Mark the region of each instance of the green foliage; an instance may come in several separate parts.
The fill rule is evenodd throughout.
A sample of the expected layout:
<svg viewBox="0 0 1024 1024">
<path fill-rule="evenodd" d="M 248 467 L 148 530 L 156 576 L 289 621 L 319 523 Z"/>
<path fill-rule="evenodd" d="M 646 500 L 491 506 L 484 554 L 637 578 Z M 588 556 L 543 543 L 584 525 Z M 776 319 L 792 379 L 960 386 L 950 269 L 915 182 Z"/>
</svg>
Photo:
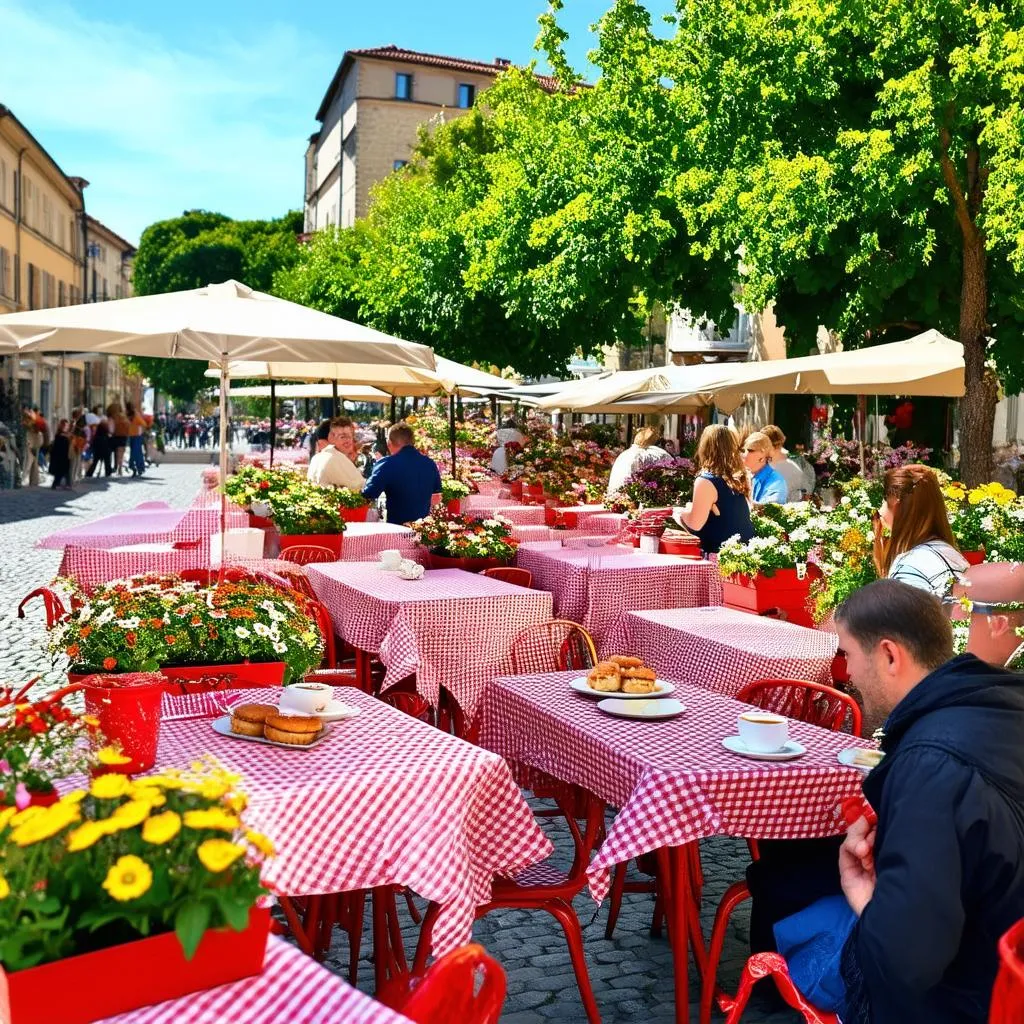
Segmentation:
<svg viewBox="0 0 1024 1024">
<path fill-rule="evenodd" d="M 202 361 L 139 356 L 137 357 L 122 357 L 122 367 L 127 374 L 142 376 L 147 379 L 159 393 L 171 397 L 176 403 L 187 404 L 193 401 L 199 393 L 212 387 L 214 382 L 204 376 L 209 364 Z"/>
</svg>

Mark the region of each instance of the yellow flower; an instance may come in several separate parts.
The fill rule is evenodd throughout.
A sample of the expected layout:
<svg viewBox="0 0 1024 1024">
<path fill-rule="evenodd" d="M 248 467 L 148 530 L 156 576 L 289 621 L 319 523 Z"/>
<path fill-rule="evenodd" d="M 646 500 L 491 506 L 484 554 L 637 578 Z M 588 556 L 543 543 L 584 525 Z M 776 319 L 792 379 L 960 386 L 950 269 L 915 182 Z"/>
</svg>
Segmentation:
<svg viewBox="0 0 1024 1024">
<path fill-rule="evenodd" d="M 111 827 L 118 831 L 134 827 L 140 824 L 150 815 L 151 805 L 148 801 L 141 799 L 134 799 L 123 804 L 115 810 L 110 819 Z"/>
<path fill-rule="evenodd" d="M 247 796 L 243 793 L 233 793 L 224 802 L 229 809 L 239 815 L 247 807 L 248 801 Z"/>
<path fill-rule="evenodd" d="M 97 759 L 101 765 L 112 766 L 124 765 L 131 762 L 131 758 L 123 755 L 118 747 L 109 745 L 102 748 L 97 751 Z"/>
<path fill-rule="evenodd" d="M 103 824 L 93 821 L 86 821 L 68 835 L 67 840 L 68 851 L 73 853 L 82 851 L 94 845 L 99 839 L 108 834 L 108 830 Z"/>
<path fill-rule="evenodd" d="M 10 892 L 10 888 L 9 884 L 4 876 L 0 873 L 0 900 L 6 899 Z"/>
<path fill-rule="evenodd" d="M 153 876 L 150 867 L 139 857 L 132 855 L 126 855 L 119 858 L 117 862 L 110 868 L 102 885 L 114 900 L 121 902 L 133 900 L 147 892 L 151 888 Z"/>
<path fill-rule="evenodd" d="M 265 857 L 271 857 L 275 856 L 275 849 L 270 839 L 261 833 L 256 832 L 248 829 L 245 834 L 246 839 Z"/>
<path fill-rule="evenodd" d="M 148 776 L 144 778 L 136 780 L 135 786 L 149 786 L 147 787 L 175 790 L 183 789 L 183 784 L 181 780 L 167 771 L 157 775 Z"/>
<path fill-rule="evenodd" d="M 218 873 L 223 871 L 245 854 L 245 849 L 239 845 L 224 839 L 210 839 L 203 842 L 198 848 L 197 853 L 201 862 L 210 872 Z"/>
<path fill-rule="evenodd" d="M 98 728 L 100 724 L 99 719 L 94 716 L 90 715 L 82 715 L 82 721 L 88 725 L 94 728 Z"/>
<path fill-rule="evenodd" d="M 61 803 L 74 804 L 78 804 L 88 795 L 86 790 L 82 789 L 76 789 L 70 791 L 61 798 Z"/>
<path fill-rule="evenodd" d="M 228 832 L 233 832 L 240 827 L 240 819 L 235 815 L 229 814 L 221 808 L 215 807 L 210 809 L 186 811 L 184 815 L 184 824 L 190 829 L 210 829 Z"/>
<path fill-rule="evenodd" d="M 181 828 L 181 817 L 175 812 L 170 810 L 146 819 L 142 829 L 142 837 L 145 842 L 157 845 L 162 845 L 169 841 L 177 835 Z"/>
<path fill-rule="evenodd" d="M 17 846 L 24 847 L 50 838 L 81 816 L 77 805 L 62 805 L 58 803 L 44 810 L 42 814 L 34 816 L 19 826 L 12 832 L 11 839 Z"/>
<path fill-rule="evenodd" d="M 98 799 L 116 799 L 127 794 L 131 788 L 129 780 L 123 775 L 115 773 L 108 773 L 95 778 L 90 787 L 90 793 Z"/>
<path fill-rule="evenodd" d="M 9 824 L 13 827 L 19 827 L 32 819 L 44 813 L 44 808 L 38 805 L 30 805 L 24 809 L 15 813 L 9 820 Z"/>
<path fill-rule="evenodd" d="M 16 807 L 7 807 L 0 811 L 0 830 L 7 826 L 14 816 L 18 813 Z"/>
</svg>

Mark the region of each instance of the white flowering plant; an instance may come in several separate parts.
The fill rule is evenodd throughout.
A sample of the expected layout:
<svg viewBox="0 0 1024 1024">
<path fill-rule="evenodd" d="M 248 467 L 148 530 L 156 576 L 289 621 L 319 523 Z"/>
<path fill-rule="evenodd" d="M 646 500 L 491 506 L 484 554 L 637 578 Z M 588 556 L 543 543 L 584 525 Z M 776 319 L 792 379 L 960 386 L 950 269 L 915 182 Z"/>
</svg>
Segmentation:
<svg viewBox="0 0 1024 1024">
<path fill-rule="evenodd" d="M 806 527 L 800 527 L 787 536 L 756 536 L 745 542 L 736 535 L 725 541 L 718 552 L 718 569 L 723 578 L 740 575 L 752 578 L 756 576 L 772 577 L 778 570 L 791 569 L 806 569 L 809 553 L 814 544 L 812 536 Z"/>
<path fill-rule="evenodd" d="M 55 659 L 66 657 L 75 673 L 154 671 L 163 666 L 208 665 L 282 661 L 286 664 L 285 682 L 300 678 L 322 660 L 323 640 L 307 599 L 295 591 L 286 591 L 265 583 L 249 580 L 204 585 L 174 576 L 146 576 L 104 584 L 90 594 L 76 593 L 77 610 L 51 631 L 50 650 Z"/>
<path fill-rule="evenodd" d="M 499 516 L 484 518 L 470 518 L 458 513 L 447 512 L 442 506 L 436 506 L 431 515 L 410 524 L 417 535 L 418 542 L 433 554 L 453 558 L 492 558 L 509 561 L 516 553 L 517 543 L 513 537 L 511 523 Z"/>
</svg>

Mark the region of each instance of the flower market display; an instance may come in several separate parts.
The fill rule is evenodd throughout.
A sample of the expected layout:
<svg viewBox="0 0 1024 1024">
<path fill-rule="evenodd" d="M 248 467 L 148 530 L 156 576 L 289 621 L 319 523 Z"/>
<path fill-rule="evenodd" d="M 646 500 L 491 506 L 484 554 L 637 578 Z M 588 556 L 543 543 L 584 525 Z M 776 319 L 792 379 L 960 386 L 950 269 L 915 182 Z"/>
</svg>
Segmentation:
<svg viewBox="0 0 1024 1024">
<path fill-rule="evenodd" d="M 304 476 L 292 469 L 266 469 L 255 466 L 243 466 L 225 481 L 224 492 L 233 503 L 250 512 L 254 503 L 269 503 L 272 497 L 288 494 L 293 488 L 300 487 L 305 481 Z"/>
<path fill-rule="evenodd" d="M 442 478 L 442 501 L 446 503 L 460 501 L 468 496 L 471 492 L 470 486 L 462 481 L 449 477 Z"/>
<path fill-rule="evenodd" d="M 145 671 L 166 667 L 254 662 L 284 662 L 286 682 L 298 679 L 321 662 L 324 642 L 303 596 L 293 591 L 285 592 L 268 584 L 244 580 L 211 585 L 189 582 L 174 576 L 153 576 L 109 583 L 88 594 L 74 590 L 79 607 L 51 632 L 50 649 L 55 658 L 67 657 L 74 674 Z"/>
<path fill-rule="evenodd" d="M 647 463 L 631 475 L 621 489 L 607 499 L 606 504 L 609 509 L 616 512 L 634 513 L 646 508 L 658 508 L 682 506 L 692 499 L 696 467 L 689 458 L 672 457 Z"/>
<path fill-rule="evenodd" d="M 447 417 L 433 411 L 423 411 L 407 416 L 406 421 L 414 430 L 416 447 L 431 457 L 438 465 L 443 475 L 453 475 L 470 484 L 492 478 L 490 466 L 493 453 L 497 445 L 494 425 L 490 420 L 470 419 L 456 422 L 455 439 L 457 466 L 453 469 L 451 465 L 451 450 L 450 427 Z"/>
<path fill-rule="evenodd" d="M 969 490 L 958 482 L 949 482 L 943 489 L 952 528 L 959 548 L 966 553 L 984 553 L 987 561 L 1019 561 L 1024 555 L 1024 504 L 1013 491 L 995 481 Z"/>
<path fill-rule="evenodd" d="M 517 543 L 513 538 L 511 524 L 499 516 L 484 518 L 470 518 L 462 514 L 449 512 L 442 507 L 436 507 L 431 515 L 410 524 L 417 536 L 418 543 L 426 548 L 436 567 L 444 567 L 438 560 L 473 560 L 503 563 L 510 561 L 515 555 Z"/>
<path fill-rule="evenodd" d="M 617 452 L 589 438 L 584 434 L 574 436 L 556 435 L 549 430 L 530 433 L 523 444 L 507 444 L 506 448 L 509 470 L 506 478 L 541 489 L 543 493 L 564 504 L 578 504 L 579 484 L 593 484 L 604 489 Z"/>
</svg>

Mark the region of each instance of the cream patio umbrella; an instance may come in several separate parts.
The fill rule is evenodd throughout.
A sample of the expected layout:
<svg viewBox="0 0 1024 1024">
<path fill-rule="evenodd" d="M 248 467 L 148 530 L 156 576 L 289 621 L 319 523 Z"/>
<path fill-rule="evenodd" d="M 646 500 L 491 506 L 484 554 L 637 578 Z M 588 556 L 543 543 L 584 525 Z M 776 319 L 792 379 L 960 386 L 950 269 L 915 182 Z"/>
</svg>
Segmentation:
<svg viewBox="0 0 1024 1024">
<path fill-rule="evenodd" d="M 237 386 L 230 388 L 230 398 L 266 398 L 274 395 L 278 398 L 291 399 L 314 399 L 335 397 L 331 386 L 323 383 L 302 383 L 298 384 Z M 374 403 L 387 403 L 392 396 L 371 386 L 355 385 L 345 385 L 338 389 L 337 397 L 350 401 Z M 207 371 L 207 375 L 219 376 L 218 371 Z M 214 394 L 219 395 L 220 388 L 215 388 Z"/>
<path fill-rule="evenodd" d="M 327 361 L 342 370 L 348 382 L 372 385 L 382 372 L 399 375 L 405 370 L 433 374 L 435 363 L 432 350 L 309 308 L 255 291 L 238 282 L 231 280 L 197 289 L 97 303 L 23 312 L 0 316 L 0 344 L 14 342 L 20 351 L 95 352 L 123 355 L 170 357 L 213 361 L 220 371 L 220 465 L 222 482 L 227 472 L 226 409 L 229 362 L 234 359 L 301 360 Z"/>
</svg>

